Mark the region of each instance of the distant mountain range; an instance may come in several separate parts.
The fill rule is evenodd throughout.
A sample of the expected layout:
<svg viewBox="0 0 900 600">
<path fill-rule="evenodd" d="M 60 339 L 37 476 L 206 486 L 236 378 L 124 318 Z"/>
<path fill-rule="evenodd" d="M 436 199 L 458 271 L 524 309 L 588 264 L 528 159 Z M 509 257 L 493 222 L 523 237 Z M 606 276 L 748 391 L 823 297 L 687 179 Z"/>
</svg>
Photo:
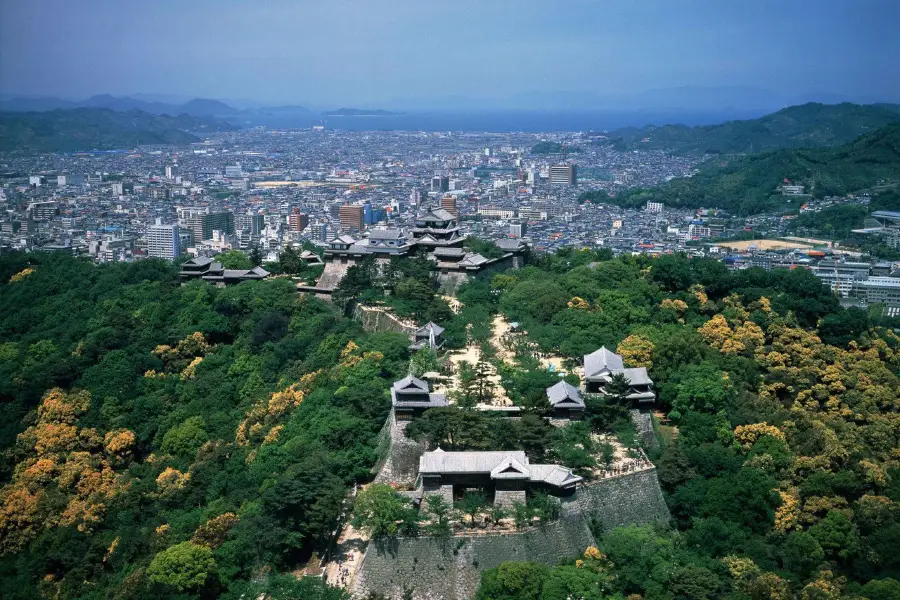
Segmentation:
<svg viewBox="0 0 900 600">
<path fill-rule="evenodd" d="M 662 149 L 682 153 L 717 154 L 750 153 L 784 148 L 830 146 L 846 143 L 863 134 L 900 120 L 900 105 L 891 104 L 861 105 L 846 103 L 829 105 L 817 103 L 809 103 L 784 109 L 757 119 L 730 121 L 717 125 L 690 127 L 678 125 L 649 126 L 641 128 L 627 128 L 614 131 L 605 142 L 617 145 L 623 149 Z"/>
<path fill-rule="evenodd" d="M 474 97 L 457 94 L 442 96 L 416 97 L 400 97 L 380 102 L 378 107 L 386 109 L 427 110 L 523 110 L 623 111 L 678 114 L 703 113 L 732 114 L 734 119 L 762 115 L 789 106 L 812 102 L 833 103 L 848 102 L 870 104 L 882 100 L 877 98 L 855 97 L 825 93 L 790 94 L 748 86 L 681 86 L 655 89 L 629 94 L 574 90 L 546 91 L 537 90 L 498 97 Z"/>
<path fill-rule="evenodd" d="M 714 158 L 703 165 L 694 177 L 676 179 L 656 188 L 618 193 L 611 201 L 622 206 L 639 207 L 650 201 L 662 202 L 671 207 L 690 208 L 720 208 L 742 215 L 757 214 L 768 210 L 797 209 L 805 197 L 783 196 L 775 190 L 784 183 L 800 184 L 817 197 L 846 194 L 871 187 L 883 182 L 897 182 L 900 178 L 900 121 L 895 121 L 843 145 L 832 147 L 808 148 L 788 148 L 752 155 Z M 609 201 L 604 192 L 588 192 L 582 198 Z"/>
<path fill-rule="evenodd" d="M 81 101 L 71 101 L 53 97 L 25 97 L 11 98 L 0 102 L 0 112 L 37 112 L 60 109 L 89 108 L 103 108 L 118 111 L 138 110 L 157 115 L 179 115 L 184 114 L 197 117 L 212 117 L 231 120 L 236 122 L 276 116 L 306 115 L 311 112 L 303 106 L 282 106 L 247 109 L 239 109 L 218 100 L 196 98 L 183 103 L 172 103 L 150 99 L 146 96 L 134 97 L 130 96 L 118 97 L 104 94 L 93 96 Z"/>
<path fill-rule="evenodd" d="M 60 152 L 133 148 L 138 145 L 161 144 L 187 144 L 201 140 L 193 133 L 204 132 L 231 131 L 236 127 L 224 121 L 184 114 L 174 116 L 153 114 L 139 110 L 116 111 L 108 108 L 76 108 L 51 110 L 43 112 L 10 112 L 0 113 L 0 152 Z"/>
</svg>

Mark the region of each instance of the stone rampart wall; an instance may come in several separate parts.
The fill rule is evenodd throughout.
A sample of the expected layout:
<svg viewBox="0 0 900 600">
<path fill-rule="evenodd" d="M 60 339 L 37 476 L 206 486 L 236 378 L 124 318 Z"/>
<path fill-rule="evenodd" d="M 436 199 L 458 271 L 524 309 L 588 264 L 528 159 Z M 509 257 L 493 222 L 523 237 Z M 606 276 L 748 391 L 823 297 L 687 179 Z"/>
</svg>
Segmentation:
<svg viewBox="0 0 900 600">
<path fill-rule="evenodd" d="M 354 598 L 363 598 L 372 590 L 393 599 L 401 599 L 405 590 L 412 590 L 415 600 L 466 600 L 473 597 L 480 582 L 481 572 L 507 561 L 533 561 L 554 565 L 564 559 L 579 556 L 588 546 L 597 545 L 589 526 L 593 519 L 604 530 L 633 523 L 667 522 L 670 516 L 659 487 L 655 468 L 601 480 L 579 488 L 575 497 L 562 499 L 563 505 L 562 515 L 559 521 L 529 532 L 455 537 L 445 540 L 430 538 L 399 539 L 382 544 L 370 543 L 353 585 Z"/>
<path fill-rule="evenodd" d="M 386 456 L 380 463 L 375 479 L 376 483 L 393 483 L 403 485 L 412 485 L 418 476 L 419 460 L 425 450 L 424 444 L 417 442 L 406 437 L 405 432 L 406 422 L 397 422 L 393 408 L 389 415 L 387 424 L 389 440 Z"/>
<path fill-rule="evenodd" d="M 365 330 L 371 332 L 394 332 L 403 334 L 411 337 L 417 329 L 417 327 L 402 322 L 394 315 L 381 309 L 357 305 L 354 312 L 354 318 L 360 321 Z"/>
<path fill-rule="evenodd" d="M 456 537 L 447 539 L 425 538 L 400 539 L 380 546 L 371 543 L 354 582 L 353 593 L 355 598 L 363 598 L 372 590 L 394 599 L 402 598 L 404 590 L 412 590 L 414 600 L 465 600 L 475 596 L 483 570 L 499 566 L 502 562 L 528 560 L 554 565 L 564 559 L 580 553 L 596 542 L 582 519 L 560 521 L 525 533 Z"/>
<path fill-rule="evenodd" d="M 659 485 L 655 468 L 607 478 L 591 484 L 579 487 L 575 496 L 562 499 L 564 515 L 568 517 L 580 517 L 588 521 L 594 520 L 605 531 L 621 526 L 635 523 L 640 524 L 656 522 L 667 523 L 671 518 Z"/>
</svg>

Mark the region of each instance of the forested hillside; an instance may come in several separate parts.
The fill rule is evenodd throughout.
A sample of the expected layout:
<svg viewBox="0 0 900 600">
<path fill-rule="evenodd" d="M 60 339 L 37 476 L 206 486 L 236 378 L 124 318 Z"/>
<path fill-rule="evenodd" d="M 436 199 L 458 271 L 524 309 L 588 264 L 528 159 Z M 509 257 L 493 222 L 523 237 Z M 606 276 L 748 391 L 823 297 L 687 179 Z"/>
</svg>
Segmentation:
<svg viewBox="0 0 900 600">
<path fill-rule="evenodd" d="M 183 114 L 176 116 L 150 114 L 139 110 L 120 112 L 103 108 L 78 108 L 67 110 L 54 110 L 46 112 L 0 113 L 0 152 L 60 152 L 117 149 L 129 149 L 139 145 L 160 144 L 188 144 L 200 140 L 193 132 L 231 131 L 235 127 L 223 122 Z"/>
<path fill-rule="evenodd" d="M 756 119 L 730 121 L 716 125 L 690 127 L 682 125 L 649 126 L 642 128 L 628 128 L 615 131 L 611 136 L 612 142 L 630 149 L 660 149 L 680 153 L 713 154 L 755 153 L 787 148 L 836 146 L 850 142 L 859 136 L 900 120 L 900 105 L 859 105 L 850 103 L 832 104 L 808 103 L 802 105 L 792 106 Z"/>
<path fill-rule="evenodd" d="M 583 200 L 609 201 L 627 207 L 641 207 L 649 201 L 663 202 L 668 206 L 677 208 L 718 207 L 744 216 L 765 211 L 799 207 L 797 200 L 782 196 L 775 188 L 786 182 L 805 185 L 808 193 L 818 197 L 841 195 L 874 186 L 881 181 L 897 181 L 900 177 L 900 122 L 862 136 L 850 143 L 834 148 L 787 149 L 756 155 L 712 159 L 703 165 L 695 176 L 673 180 L 657 188 L 626 191 L 610 199 L 605 192 L 588 192 L 582 195 Z"/>
<path fill-rule="evenodd" d="M 408 339 L 393 334 L 365 335 L 357 325 L 318 301 L 297 295 L 289 280 L 246 283 L 220 290 L 201 281 L 180 287 L 174 265 L 155 260 L 98 267 L 80 260 L 41 254 L 4 256 L 0 262 L 0 393 L 4 418 L 0 430 L 0 598 L 90 598 L 255 597 L 267 589 L 280 591 L 271 598 L 326 598 L 316 580 L 268 578 L 267 574 L 294 568 L 333 531 L 349 485 L 366 478 L 375 460 L 376 437 L 389 408 L 388 383 L 406 372 Z"/>
<path fill-rule="evenodd" d="M 659 427 L 663 447 L 654 458 L 675 524 L 671 531 L 646 526 L 617 529 L 600 537 L 600 545 L 556 568 L 530 563 L 508 563 L 485 572 L 477 599 L 537 600 L 574 598 L 729 599 L 897 598 L 900 593 L 900 563 L 895 549 L 900 536 L 900 482 L 898 400 L 900 393 L 900 339 L 893 330 L 873 326 L 863 311 L 839 309 L 836 299 L 806 270 L 729 273 L 721 263 L 673 257 L 606 260 L 600 253 L 563 251 L 519 272 L 494 276 L 491 286 L 503 290 L 496 308 L 519 320 L 544 349 L 575 358 L 603 344 L 620 352 L 628 365 L 647 367 L 658 389 L 659 407 L 671 421 Z"/>
<path fill-rule="evenodd" d="M 287 574 L 328 543 L 351 485 L 370 481 L 379 432 L 389 408 L 388 384 L 411 369 L 406 336 L 366 333 L 332 307 L 296 293 L 288 280 L 249 282 L 220 290 L 201 281 L 180 286 L 173 265 L 156 260 L 101 266 L 59 255 L 13 254 L 0 259 L 0 394 L 5 418 L 0 429 L 0 595 L 4 598 L 248 598 L 345 600 L 344 592 Z M 637 594 L 648 600 L 894 598 L 898 592 L 900 521 L 900 378 L 898 322 L 871 320 L 865 311 L 841 309 L 835 297 L 806 270 L 729 272 L 721 263 L 678 256 L 612 258 L 604 252 L 566 250 L 533 258 L 531 266 L 470 281 L 457 294 L 465 308 L 447 321 L 449 343 L 490 338 L 490 315 L 499 312 L 520 322 L 530 341 L 574 364 L 602 345 L 620 352 L 629 366 L 647 366 L 658 393 L 660 448 L 651 452 L 674 521 L 671 528 L 627 527 L 599 535 L 600 548 L 574 549 L 572 559 L 558 568 L 513 562 L 485 573 L 479 598 L 521 600 L 609 599 Z M 502 386 L 530 412 L 516 426 L 494 431 L 471 411 L 443 409 L 410 425 L 411 434 L 443 443 L 450 425 L 458 447 L 519 447 L 581 469 L 590 467 L 585 445 L 610 424 L 607 401 L 589 404 L 587 424 L 556 430 L 541 420 L 543 389 L 556 376 L 523 357 L 533 350 L 521 347 L 522 361 L 502 369 Z M 423 265 L 410 261 L 382 283 L 403 291 L 417 281 L 424 289 L 401 299 L 412 313 L 436 310 Z"/>
<path fill-rule="evenodd" d="M 860 310 L 845 311 L 811 273 L 802 270 L 729 272 L 719 263 L 676 256 L 606 260 L 602 254 L 565 250 L 521 271 L 496 275 L 487 288 L 503 290 L 494 308 L 520 321 L 543 350 L 575 358 L 603 344 L 622 353 L 628 366 L 646 366 L 658 390 L 658 407 L 671 420 L 658 428 L 663 448 L 653 456 L 676 527 L 667 531 L 647 526 L 616 529 L 601 536 L 599 548 L 590 548 L 559 567 L 510 562 L 485 572 L 478 599 L 539 600 L 634 598 L 677 600 L 712 599 L 863 598 L 883 600 L 900 596 L 900 562 L 896 549 L 900 534 L 900 412 L 900 339 L 894 330 L 878 327 Z M 463 293 L 475 297 L 473 286 Z"/>
</svg>

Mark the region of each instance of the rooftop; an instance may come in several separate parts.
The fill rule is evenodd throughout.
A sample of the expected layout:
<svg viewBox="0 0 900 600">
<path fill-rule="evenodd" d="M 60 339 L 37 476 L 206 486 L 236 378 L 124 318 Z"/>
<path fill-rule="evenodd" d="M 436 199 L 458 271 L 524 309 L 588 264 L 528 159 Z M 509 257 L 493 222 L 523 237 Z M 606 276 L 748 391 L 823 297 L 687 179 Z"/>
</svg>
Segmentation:
<svg viewBox="0 0 900 600">
<path fill-rule="evenodd" d="M 546 464 L 530 465 L 524 451 L 483 451 L 445 452 L 439 449 L 432 452 L 425 452 L 420 459 L 419 471 L 421 475 L 480 474 L 488 474 L 492 480 L 522 480 L 545 483 L 558 487 L 570 487 L 581 481 L 582 477 L 576 475 L 569 469 L 560 465 Z"/>
<path fill-rule="evenodd" d="M 605 371 L 621 371 L 624 367 L 622 357 L 602 346 L 600 349 L 584 357 L 584 375 L 586 378 L 595 376 Z"/>
<path fill-rule="evenodd" d="M 546 392 L 551 406 L 565 408 L 569 407 L 573 408 L 577 407 L 584 408 L 585 405 L 579 390 L 565 381 L 562 380 L 550 387 L 546 388 Z"/>
</svg>

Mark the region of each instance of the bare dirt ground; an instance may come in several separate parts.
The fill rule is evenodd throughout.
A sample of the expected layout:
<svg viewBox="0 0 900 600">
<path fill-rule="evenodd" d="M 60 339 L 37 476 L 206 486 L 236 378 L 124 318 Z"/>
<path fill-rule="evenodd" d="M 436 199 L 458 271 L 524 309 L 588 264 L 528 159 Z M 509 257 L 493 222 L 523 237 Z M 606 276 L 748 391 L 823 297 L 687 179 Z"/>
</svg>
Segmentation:
<svg viewBox="0 0 900 600">
<path fill-rule="evenodd" d="M 338 537 L 337 544 L 331 561 L 326 564 L 324 575 L 326 582 L 332 585 L 350 589 L 369 540 L 369 536 L 357 530 L 348 522 Z"/>
<path fill-rule="evenodd" d="M 492 321 L 493 335 L 491 340 L 493 345 L 497 348 L 497 354 L 504 362 L 515 363 L 515 358 L 514 353 L 506 347 L 503 338 L 508 335 L 513 336 L 525 336 L 527 339 L 527 333 L 520 331 L 513 331 L 504 315 L 496 315 Z M 537 353 L 540 364 L 545 368 L 553 367 L 554 371 L 559 372 L 566 372 L 562 357 L 549 354 Z"/>
<path fill-rule="evenodd" d="M 752 240 L 728 242 L 719 243 L 718 245 L 735 250 L 746 251 L 752 246 L 762 250 L 810 249 L 813 247 L 809 244 L 780 240 L 771 240 L 762 239 L 758 240 Z"/>
<path fill-rule="evenodd" d="M 442 295 L 439 297 L 447 302 L 451 310 L 454 314 L 458 314 L 463 306 L 461 302 L 456 298 L 452 296 Z"/>
<path fill-rule="evenodd" d="M 471 344 L 462 349 L 451 352 L 448 357 L 453 366 L 453 375 L 444 383 L 435 386 L 435 391 L 443 392 L 448 394 L 459 389 L 460 384 L 458 375 L 460 362 L 466 362 L 473 366 L 481 359 L 481 352 L 477 345 Z M 491 364 L 490 366 L 490 374 L 487 379 L 494 384 L 494 400 L 493 405 L 500 406 L 511 406 L 512 402 L 508 397 L 505 390 L 501 384 L 501 379 Z"/>
</svg>

